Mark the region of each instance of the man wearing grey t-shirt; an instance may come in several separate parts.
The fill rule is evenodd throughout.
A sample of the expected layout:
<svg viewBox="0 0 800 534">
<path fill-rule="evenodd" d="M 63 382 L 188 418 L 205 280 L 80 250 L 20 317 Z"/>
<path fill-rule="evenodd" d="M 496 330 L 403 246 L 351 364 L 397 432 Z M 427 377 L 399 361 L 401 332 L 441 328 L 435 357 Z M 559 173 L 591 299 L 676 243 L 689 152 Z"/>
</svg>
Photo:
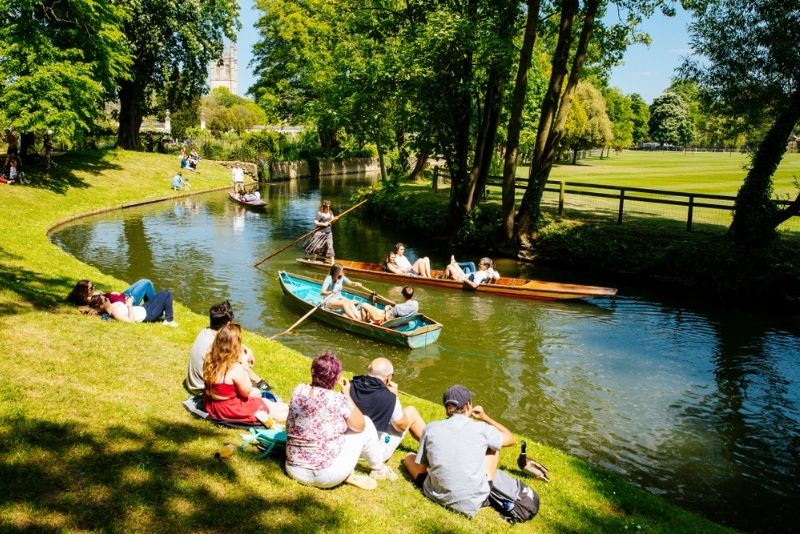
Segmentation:
<svg viewBox="0 0 800 534">
<path fill-rule="evenodd" d="M 374 322 L 383 322 L 397 318 L 406 317 L 416 314 L 419 310 L 419 305 L 418 301 L 414 299 L 414 289 L 410 286 L 404 286 L 401 292 L 404 298 L 404 302 L 393 306 L 387 306 L 381 309 L 367 303 L 362 303 L 360 306 L 362 320 Z"/>
<path fill-rule="evenodd" d="M 430 423 L 425 428 L 417 454 L 410 453 L 402 460 L 412 478 L 428 498 L 446 507 L 462 513 L 471 518 L 475 516 L 486 501 L 490 492 L 489 482 L 494 479 L 498 467 L 500 449 L 515 444 L 515 438 L 507 428 L 487 415 L 481 406 L 473 406 L 471 400 L 474 394 L 462 385 L 453 385 L 444 392 L 443 400 L 447 413 L 447 419 Z"/>
</svg>

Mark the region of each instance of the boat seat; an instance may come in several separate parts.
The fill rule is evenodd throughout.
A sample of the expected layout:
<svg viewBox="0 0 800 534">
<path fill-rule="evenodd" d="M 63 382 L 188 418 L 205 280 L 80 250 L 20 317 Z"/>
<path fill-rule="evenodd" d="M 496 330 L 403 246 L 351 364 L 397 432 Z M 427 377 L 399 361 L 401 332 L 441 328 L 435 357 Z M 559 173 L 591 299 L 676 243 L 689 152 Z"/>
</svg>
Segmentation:
<svg viewBox="0 0 800 534">
<path fill-rule="evenodd" d="M 388 328 L 396 328 L 407 324 L 417 319 L 422 320 L 422 315 L 418 313 L 410 315 L 389 320 L 382 323 L 381 326 Z"/>
</svg>

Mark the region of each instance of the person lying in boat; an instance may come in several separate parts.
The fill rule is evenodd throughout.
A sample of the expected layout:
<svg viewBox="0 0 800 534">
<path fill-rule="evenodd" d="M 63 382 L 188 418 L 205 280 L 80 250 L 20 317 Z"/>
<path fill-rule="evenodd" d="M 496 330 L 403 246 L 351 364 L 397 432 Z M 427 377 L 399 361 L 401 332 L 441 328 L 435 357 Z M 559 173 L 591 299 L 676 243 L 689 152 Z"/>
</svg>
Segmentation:
<svg viewBox="0 0 800 534">
<path fill-rule="evenodd" d="M 370 304 L 362 303 L 360 307 L 361 317 L 364 321 L 379 324 L 392 319 L 410 316 L 419 312 L 419 305 L 418 301 L 414 299 L 414 289 L 410 286 L 405 286 L 402 290 L 402 294 L 405 300 L 401 303 L 394 306 L 388 305 L 382 309 Z"/>
<path fill-rule="evenodd" d="M 260 191 L 254 191 L 246 193 L 243 192 L 239 193 L 239 199 L 245 202 L 253 202 L 261 199 Z"/>
<path fill-rule="evenodd" d="M 432 278 L 430 262 L 429 257 L 418 258 L 413 265 L 411 263 L 405 255 L 405 245 L 401 242 L 397 242 L 394 249 L 395 255 L 395 259 L 394 263 L 398 266 L 402 274 Z"/>
<path fill-rule="evenodd" d="M 399 275 L 407 275 L 414 276 L 402 270 L 396 261 L 396 255 L 394 251 L 387 252 L 387 254 L 382 264 L 382 267 L 385 272 L 387 272 Z"/>
<path fill-rule="evenodd" d="M 451 255 L 451 261 L 444 271 L 444 278 L 454 280 L 460 282 L 473 289 L 484 283 L 492 283 L 497 281 L 500 277 L 499 273 L 493 268 L 493 263 L 491 259 L 487 257 L 480 258 L 476 272 L 466 274 L 455 258 Z"/>
<path fill-rule="evenodd" d="M 343 267 L 339 264 L 334 264 L 322 284 L 320 293 L 325 298 L 325 307 L 335 311 L 341 311 L 349 318 L 359 321 L 361 320 L 361 316 L 356 306 L 354 301 L 343 296 L 341 292 L 343 285 L 359 287 L 363 288 L 362 284 L 358 282 L 352 282 L 345 276 Z"/>
</svg>

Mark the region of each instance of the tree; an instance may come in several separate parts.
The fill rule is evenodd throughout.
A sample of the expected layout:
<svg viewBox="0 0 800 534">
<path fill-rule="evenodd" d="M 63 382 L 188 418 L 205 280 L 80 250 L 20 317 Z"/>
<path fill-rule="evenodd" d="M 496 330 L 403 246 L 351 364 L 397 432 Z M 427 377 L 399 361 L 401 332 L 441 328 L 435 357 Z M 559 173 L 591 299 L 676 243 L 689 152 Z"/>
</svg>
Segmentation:
<svg viewBox="0 0 800 534">
<path fill-rule="evenodd" d="M 634 119 L 631 98 L 625 95 L 615 88 L 607 87 L 602 91 L 606 102 L 606 109 L 608 117 L 612 124 L 612 140 L 609 147 L 618 150 L 630 147 L 633 143 Z"/>
<path fill-rule="evenodd" d="M 77 131 L 91 131 L 96 118 L 103 113 L 103 101 L 113 90 L 117 80 L 126 77 L 131 60 L 123 33 L 119 30 L 127 13 L 124 4 L 111 0 L 75 0 L 68 2 L 53 0 L 0 0 L 0 107 L 6 124 L 20 131 L 41 132 L 52 129 L 56 138 L 71 139 Z"/>
<path fill-rule="evenodd" d="M 688 145 L 693 137 L 692 126 L 687 106 L 681 97 L 675 93 L 664 93 L 655 99 L 650 108 L 649 133 L 652 140 L 663 145 L 682 146 Z"/>
<path fill-rule="evenodd" d="M 235 38 L 234 30 L 238 28 L 238 2 L 234 0 L 133 0 L 127 3 L 132 14 L 124 25 L 124 32 L 130 44 L 134 60 L 127 77 L 120 77 L 118 81 L 120 107 L 117 146 L 129 149 L 140 149 L 139 132 L 143 116 L 151 111 L 156 96 L 160 96 L 163 104 L 171 108 L 177 108 L 185 101 L 201 93 L 205 87 L 209 61 L 220 57 L 223 49 L 223 37 Z"/>
<path fill-rule="evenodd" d="M 645 142 L 649 140 L 649 125 L 650 115 L 649 108 L 641 96 L 637 92 L 630 95 L 633 128 L 632 133 L 632 140 L 635 145 Z"/>
<path fill-rule="evenodd" d="M 579 105 L 581 117 L 576 118 L 576 130 L 574 134 L 565 135 L 564 144 L 570 147 L 573 153 L 572 163 L 576 165 L 578 151 L 599 147 L 602 149 L 612 141 L 613 137 L 611 123 L 606 112 L 606 102 L 599 90 L 590 83 L 586 82 L 579 82 L 575 95 Z M 570 116 L 575 110 L 575 103 L 570 109 Z M 568 116 L 567 125 L 571 122 Z"/>
<path fill-rule="evenodd" d="M 530 169 L 528 183 L 517 213 L 515 239 L 524 250 L 532 247 L 541 216 L 541 200 L 548 179 L 562 142 L 571 102 L 586 63 L 595 61 L 600 68 L 606 68 L 618 61 L 628 44 L 643 37 L 633 31 L 643 16 L 651 14 L 656 7 L 661 6 L 662 11 L 670 12 L 663 0 L 634 0 L 624 3 L 628 13 L 624 21 L 609 28 L 601 22 L 607 2 L 603 0 L 585 0 L 582 6 L 580 0 L 562 0 L 558 3 L 560 14 L 555 47 L 552 56 L 549 85 L 544 97 L 538 124 L 537 137 Z"/>
<path fill-rule="evenodd" d="M 233 131 L 240 135 L 258 124 L 264 124 L 266 120 L 266 113 L 255 102 L 231 93 L 226 87 L 219 87 L 211 91 L 210 95 L 203 98 L 200 108 L 205 113 L 207 126 L 216 136 L 229 131 Z"/>
<path fill-rule="evenodd" d="M 689 28 L 691 44 L 699 58 L 684 65 L 682 74 L 695 80 L 730 116 L 743 117 L 754 129 L 765 124 L 766 130 L 752 158 L 748 172 L 737 195 L 731 233 L 741 244 L 756 245 L 775 238 L 777 225 L 800 211 L 800 194 L 788 208 L 780 209 L 771 198 L 773 175 L 784 155 L 790 135 L 800 119 L 800 16 L 796 2 L 774 2 L 767 0 L 698 0 L 690 4 L 695 17 Z"/>
</svg>

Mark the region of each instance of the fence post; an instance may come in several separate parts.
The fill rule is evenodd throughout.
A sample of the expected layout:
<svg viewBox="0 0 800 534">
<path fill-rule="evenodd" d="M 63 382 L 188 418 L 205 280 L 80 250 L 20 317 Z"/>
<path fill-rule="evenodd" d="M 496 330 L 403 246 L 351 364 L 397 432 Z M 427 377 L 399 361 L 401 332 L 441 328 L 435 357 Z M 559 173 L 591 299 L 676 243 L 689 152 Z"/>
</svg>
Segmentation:
<svg viewBox="0 0 800 534">
<path fill-rule="evenodd" d="M 622 224 L 623 214 L 624 201 L 625 193 L 625 189 L 621 188 L 620 191 L 619 203 L 618 218 L 617 224 Z"/>
<path fill-rule="evenodd" d="M 436 192 L 438 191 L 438 178 L 439 168 L 438 166 L 434 166 L 433 172 L 432 185 L 433 191 Z"/>
<path fill-rule="evenodd" d="M 558 214 L 561 215 L 563 214 L 564 201 L 565 193 L 565 182 L 563 179 L 560 183 L 559 199 L 558 208 Z"/>
<path fill-rule="evenodd" d="M 694 195 L 690 195 L 689 200 L 688 212 L 687 219 L 687 231 L 691 231 L 693 216 L 694 199 Z"/>
</svg>

